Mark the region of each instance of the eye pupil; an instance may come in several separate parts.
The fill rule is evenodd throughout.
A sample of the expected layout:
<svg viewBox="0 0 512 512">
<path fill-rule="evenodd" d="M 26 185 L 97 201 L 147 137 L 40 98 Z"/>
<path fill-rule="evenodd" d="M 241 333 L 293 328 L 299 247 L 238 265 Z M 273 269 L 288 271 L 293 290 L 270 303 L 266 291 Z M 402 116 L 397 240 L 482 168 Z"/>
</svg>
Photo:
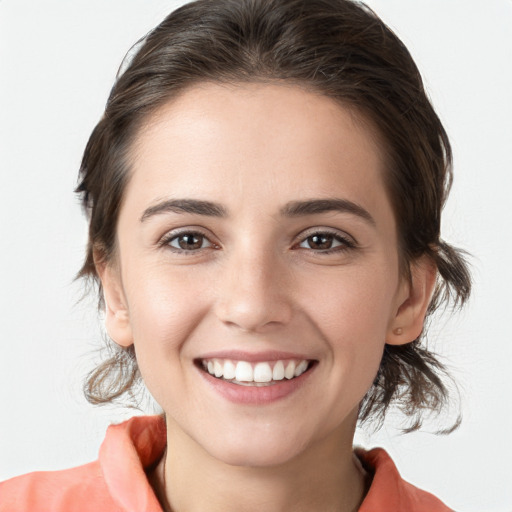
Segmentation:
<svg viewBox="0 0 512 512">
<path fill-rule="evenodd" d="M 309 246 L 314 249 L 327 249 L 331 248 L 333 239 L 332 235 L 315 234 L 309 237 Z"/>
<path fill-rule="evenodd" d="M 181 249 L 188 250 L 197 249 L 201 248 L 203 241 L 203 235 L 188 234 L 184 234 L 179 237 L 178 242 Z"/>
</svg>

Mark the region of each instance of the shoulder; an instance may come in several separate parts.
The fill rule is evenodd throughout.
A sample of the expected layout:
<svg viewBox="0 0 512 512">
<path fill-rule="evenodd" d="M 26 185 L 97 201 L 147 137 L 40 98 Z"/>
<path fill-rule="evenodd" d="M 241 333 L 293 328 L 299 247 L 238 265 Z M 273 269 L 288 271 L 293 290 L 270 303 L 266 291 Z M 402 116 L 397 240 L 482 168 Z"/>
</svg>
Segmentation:
<svg viewBox="0 0 512 512">
<path fill-rule="evenodd" d="M 165 448 L 165 423 L 161 417 L 135 417 L 121 424 L 109 427 L 105 439 L 102 443 L 97 461 L 74 468 L 60 471 L 36 472 L 10 479 L 0 484 L 0 512 L 117 512 L 132 510 L 140 512 L 160 512 L 161 509 L 146 476 L 146 470 L 150 468 L 159 460 Z"/>
<path fill-rule="evenodd" d="M 62 471 L 36 472 L 10 479 L 0 484 L 0 511 L 19 512 L 25 511 L 36 512 L 40 510 L 56 511 L 76 511 L 85 512 L 97 510 L 99 504 L 104 511 L 114 510 L 99 462 L 95 462 L 82 466 Z"/>
<path fill-rule="evenodd" d="M 358 448 L 355 452 L 364 467 L 373 477 L 369 490 L 358 512 L 371 512 L 377 510 L 381 512 L 454 512 L 433 494 L 418 488 L 401 478 L 395 463 L 383 448 L 376 448 L 368 451 Z"/>
</svg>

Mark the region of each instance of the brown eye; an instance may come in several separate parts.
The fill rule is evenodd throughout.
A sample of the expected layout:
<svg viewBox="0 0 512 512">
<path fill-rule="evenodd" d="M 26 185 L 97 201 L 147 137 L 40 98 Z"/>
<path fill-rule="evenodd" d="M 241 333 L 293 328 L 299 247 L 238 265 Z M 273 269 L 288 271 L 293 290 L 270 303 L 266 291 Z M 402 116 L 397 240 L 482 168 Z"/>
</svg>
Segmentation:
<svg viewBox="0 0 512 512">
<path fill-rule="evenodd" d="M 205 236 L 199 233 L 183 233 L 177 236 L 176 236 L 169 240 L 168 244 L 172 247 L 179 250 L 186 251 L 193 251 L 202 249 L 208 247 L 212 245 Z"/>
<path fill-rule="evenodd" d="M 323 250 L 331 248 L 333 241 L 333 235 L 316 234 L 308 237 L 307 242 L 310 248 L 315 249 Z"/>
<path fill-rule="evenodd" d="M 303 240 L 299 245 L 300 248 L 309 249 L 320 252 L 328 252 L 331 250 L 341 250 L 353 248 L 354 244 L 349 240 L 337 234 L 332 234 L 328 232 L 319 232 L 312 234 Z"/>
</svg>

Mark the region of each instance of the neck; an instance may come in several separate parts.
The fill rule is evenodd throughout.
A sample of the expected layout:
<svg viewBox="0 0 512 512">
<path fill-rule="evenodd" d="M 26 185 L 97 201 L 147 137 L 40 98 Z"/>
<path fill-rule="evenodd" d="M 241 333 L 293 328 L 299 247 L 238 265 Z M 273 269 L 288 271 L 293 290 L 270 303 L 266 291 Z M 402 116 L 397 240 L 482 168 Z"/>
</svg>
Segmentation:
<svg viewBox="0 0 512 512">
<path fill-rule="evenodd" d="M 365 495 L 365 473 L 352 451 L 353 427 L 349 440 L 338 431 L 303 452 L 298 456 L 283 464 L 267 467 L 243 467 L 230 465 L 212 457 L 183 432 L 170 422 L 168 426 L 168 450 L 156 470 L 152 481 L 165 512 L 200 512 L 260 511 L 264 506 L 265 512 L 285 512 L 319 511 L 356 512 Z"/>
</svg>

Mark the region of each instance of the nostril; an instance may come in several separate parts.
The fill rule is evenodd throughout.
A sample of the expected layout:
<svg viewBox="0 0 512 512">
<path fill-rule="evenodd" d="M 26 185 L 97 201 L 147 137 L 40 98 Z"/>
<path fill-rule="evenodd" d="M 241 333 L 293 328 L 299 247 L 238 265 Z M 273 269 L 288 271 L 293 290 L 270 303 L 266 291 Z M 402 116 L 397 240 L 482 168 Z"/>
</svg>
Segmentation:
<svg viewBox="0 0 512 512">
<path fill-rule="evenodd" d="M 270 298 L 257 297 L 253 294 L 246 294 L 241 297 L 231 297 L 217 306 L 217 316 L 227 327 L 239 329 L 244 332 L 261 332 L 287 324 L 292 319 L 292 310 L 291 306 L 282 300 L 277 301 Z"/>
</svg>

